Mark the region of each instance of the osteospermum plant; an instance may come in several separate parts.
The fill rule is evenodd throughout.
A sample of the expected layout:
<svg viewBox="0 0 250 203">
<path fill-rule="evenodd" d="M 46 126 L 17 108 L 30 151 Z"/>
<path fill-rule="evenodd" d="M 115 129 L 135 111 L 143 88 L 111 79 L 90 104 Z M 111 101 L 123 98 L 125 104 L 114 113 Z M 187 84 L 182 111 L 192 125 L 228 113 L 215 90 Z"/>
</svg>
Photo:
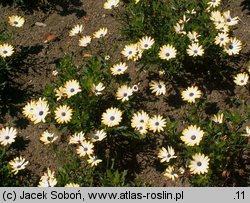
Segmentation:
<svg viewBox="0 0 250 203">
<path fill-rule="evenodd" d="M 127 23 L 123 28 L 123 32 L 128 39 L 133 43 L 127 43 L 124 47 L 122 53 L 128 60 L 133 59 L 140 60 L 144 66 L 150 70 L 156 69 L 160 71 L 165 70 L 167 79 L 173 79 L 190 71 L 194 74 L 201 72 L 205 73 L 210 71 L 216 74 L 222 71 L 231 71 L 225 68 L 225 60 L 239 54 L 242 48 L 242 42 L 238 39 L 230 32 L 239 21 L 238 17 L 231 14 L 229 10 L 220 9 L 221 1 L 211 1 L 203 0 L 198 2 L 194 0 L 186 1 L 185 0 L 177 1 L 151 0 L 153 1 L 140 1 L 136 2 L 132 1 L 125 5 L 125 9 L 126 17 L 122 19 Z M 139 42 L 141 49 L 146 46 L 148 48 L 141 51 L 141 56 L 137 57 L 138 53 L 139 53 L 135 43 Z"/>
<path fill-rule="evenodd" d="M 23 108 L 23 115 L 34 124 L 39 124 L 48 122 L 53 124 L 62 132 L 62 136 L 50 131 L 44 131 L 38 139 L 45 145 L 53 145 L 55 151 L 57 142 L 64 142 L 69 150 L 70 158 L 74 159 L 72 166 L 62 164 L 65 168 L 56 171 L 48 169 L 40 179 L 39 186 L 43 187 L 64 186 L 79 186 L 76 181 L 79 173 L 73 173 L 84 167 L 84 180 L 80 185 L 86 185 L 95 183 L 102 185 L 106 182 L 111 182 L 115 185 L 123 185 L 126 171 L 119 173 L 120 161 L 117 149 L 122 149 L 122 143 L 146 140 L 157 140 L 156 144 L 159 150 L 156 156 L 165 168 L 162 174 L 167 180 L 176 181 L 182 178 L 188 179 L 193 186 L 205 186 L 222 185 L 224 180 L 220 177 L 224 171 L 234 173 L 236 169 L 229 166 L 237 162 L 237 154 L 241 151 L 249 136 L 249 126 L 241 130 L 249 112 L 243 115 L 239 115 L 233 110 L 229 112 L 222 110 L 210 116 L 205 113 L 206 101 L 206 89 L 200 81 L 191 81 L 199 73 L 221 74 L 225 58 L 229 58 L 239 54 L 242 47 L 242 42 L 233 36 L 231 31 L 238 22 L 238 18 L 231 15 L 230 11 L 223 11 L 219 9 L 220 1 L 202 1 L 198 4 L 196 0 L 184 1 L 165 0 L 133 1 L 125 5 L 126 16 L 124 30 L 127 40 L 119 51 L 120 59 L 111 62 L 103 56 L 92 57 L 79 66 L 73 65 L 74 57 L 64 57 L 59 63 L 55 71 L 57 78 L 54 84 L 48 85 L 42 98 L 30 100 Z M 149 96 L 155 100 L 168 98 L 169 84 L 170 80 L 176 81 L 181 78 L 184 84 L 177 92 L 176 96 L 183 105 L 190 107 L 185 115 L 178 121 L 172 121 L 164 111 L 153 112 L 140 105 L 142 91 L 147 89 Z M 76 24 L 69 32 L 68 37 L 78 38 L 79 48 L 85 51 L 92 46 L 93 42 L 103 43 L 105 37 L 109 32 L 107 28 L 103 27 L 96 30 L 92 33 L 86 33 L 82 24 Z M 138 69 L 133 80 L 130 71 L 134 71 L 130 64 L 139 65 L 150 77 L 149 70 L 160 75 L 156 78 L 151 78 L 145 83 L 148 87 L 140 89 L 140 83 L 134 80 L 141 77 Z M 231 82 L 239 86 L 246 86 L 250 75 L 244 72 L 231 77 Z M 9 163 L 15 175 L 29 163 L 21 157 Z M 109 12 L 117 12 L 120 4 L 120 0 L 107 0 L 102 7 Z M 11 140 L 6 141 L 6 136 L 1 136 L 1 144 L 10 144 Z M 12 141 L 17 133 L 12 129 L 7 129 L 12 136 Z M 4 59 L 12 51 L 11 47 L 6 46 L 10 51 L 4 54 Z M 23 163 L 19 167 L 15 166 L 17 162 Z M 193 74 L 193 78 L 188 78 Z"/>
</svg>

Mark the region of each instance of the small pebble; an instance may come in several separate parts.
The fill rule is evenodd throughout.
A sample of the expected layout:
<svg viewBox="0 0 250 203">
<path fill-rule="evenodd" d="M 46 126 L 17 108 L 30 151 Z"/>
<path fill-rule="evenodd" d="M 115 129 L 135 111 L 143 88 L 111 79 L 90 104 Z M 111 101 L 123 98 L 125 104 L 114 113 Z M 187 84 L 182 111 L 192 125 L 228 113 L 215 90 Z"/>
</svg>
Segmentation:
<svg viewBox="0 0 250 203">
<path fill-rule="evenodd" d="M 36 22 L 35 25 L 41 27 L 46 27 L 47 25 L 41 22 Z"/>
</svg>

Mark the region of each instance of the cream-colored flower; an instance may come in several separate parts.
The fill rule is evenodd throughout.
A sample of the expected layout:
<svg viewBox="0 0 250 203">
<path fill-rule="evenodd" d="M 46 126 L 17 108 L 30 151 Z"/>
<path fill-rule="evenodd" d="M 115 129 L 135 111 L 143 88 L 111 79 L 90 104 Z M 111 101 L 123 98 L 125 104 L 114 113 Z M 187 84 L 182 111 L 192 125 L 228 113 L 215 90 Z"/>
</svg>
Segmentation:
<svg viewBox="0 0 250 203">
<path fill-rule="evenodd" d="M 164 177 L 165 177 L 172 180 L 173 181 L 174 181 L 179 177 L 177 173 L 175 171 L 174 166 L 167 166 L 169 167 L 165 170 Z"/>
<path fill-rule="evenodd" d="M 238 24 L 239 19 L 237 18 L 239 17 L 236 17 L 232 18 L 230 14 L 230 10 L 223 12 L 223 17 L 225 18 L 225 22 L 228 26 L 232 26 Z"/>
<path fill-rule="evenodd" d="M 230 38 L 229 42 L 225 45 L 224 50 L 228 55 L 235 55 L 239 54 L 240 50 L 241 52 L 242 46 L 242 42 L 239 40 L 235 38 Z"/>
<path fill-rule="evenodd" d="M 183 100 L 188 102 L 191 103 L 195 103 L 195 99 L 196 99 L 200 98 L 202 93 L 200 92 L 202 91 L 198 90 L 198 87 L 194 86 L 190 86 L 192 87 L 189 87 L 181 93 L 182 97 Z"/>
<path fill-rule="evenodd" d="M 212 0 L 206 4 L 210 5 L 208 6 L 211 7 L 215 8 L 219 6 L 221 2 L 221 0 Z"/>
<path fill-rule="evenodd" d="M 162 159 L 161 160 L 160 162 L 162 163 L 165 162 L 169 162 L 170 160 L 171 159 L 176 158 L 174 149 L 170 146 L 169 145 L 167 151 L 165 147 L 162 147 L 158 154 L 158 158 Z"/>
<path fill-rule="evenodd" d="M 94 38 L 101 38 L 105 36 L 107 34 L 108 30 L 108 29 L 104 27 L 105 28 L 101 28 L 93 34 Z"/>
<path fill-rule="evenodd" d="M 204 54 L 204 50 L 202 46 L 203 45 L 199 45 L 198 43 L 192 43 L 192 44 L 188 46 L 187 52 L 189 56 L 201 56 Z"/>
<path fill-rule="evenodd" d="M 220 32 L 225 33 L 229 33 L 229 26 L 224 23 L 220 23 L 222 24 L 217 24 L 215 28 Z"/>
<path fill-rule="evenodd" d="M 146 50 L 151 48 L 153 45 L 155 41 L 154 40 L 154 39 L 148 36 L 146 36 L 142 37 L 139 41 L 139 45 L 142 50 Z"/>
<path fill-rule="evenodd" d="M 222 124 L 223 122 L 224 114 L 223 113 L 219 113 L 212 116 L 212 121 L 214 121 L 216 123 Z"/>
<path fill-rule="evenodd" d="M 210 18 L 213 22 L 215 25 L 221 24 L 226 22 L 225 21 L 225 20 L 221 12 L 217 10 L 218 11 L 212 11 L 211 14 Z"/>
<path fill-rule="evenodd" d="M 66 92 L 64 92 L 67 96 L 67 98 L 69 98 L 74 95 L 75 95 L 80 92 L 81 92 L 81 89 L 78 81 L 74 80 L 70 80 L 66 82 L 64 86 L 64 91 Z"/>
<path fill-rule="evenodd" d="M 85 135 L 82 131 L 78 133 L 73 134 L 75 135 L 70 136 L 69 144 L 78 144 L 85 140 Z"/>
<path fill-rule="evenodd" d="M 185 169 L 182 167 L 181 166 L 178 170 L 178 171 L 182 176 L 185 172 Z"/>
<path fill-rule="evenodd" d="M 149 119 L 149 115 L 144 111 L 142 111 L 144 110 L 140 111 L 136 113 L 134 113 L 132 118 L 131 121 L 131 126 L 134 128 L 139 128 L 141 126 L 147 126 L 148 124 Z M 141 130 L 143 130 L 142 128 Z"/>
<path fill-rule="evenodd" d="M 118 7 L 119 1 L 120 0 L 107 0 L 104 4 L 104 9 L 109 9 L 109 10 L 114 8 L 117 7 Z"/>
<path fill-rule="evenodd" d="M 83 26 L 81 25 L 77 25 L 79 24 L 75 25 L 71 30 L 70 29 L 69 36 L 73 36 L 80 35 L 81 34 L 83 30 Z"/>
<path fill-rule="evenodd" d="M 193 10 L 187 10 L 186 12 L 187 14 L 191 14 L 192 15 L 197 13 L 195 9 L 191 9 Z"/>
<path fill-rule="evenodd" d="M 166 126 L 166 119 L 165 119 L 160 115 L 156 115 L 152 117 L 151 117 L 148 122 L 148 125 L 149 129 L 155 133 L 155 132 L 159 132 L 163 131 L 165 126 Z"/>
<path fill-rule="evenodd" d="M 53 76 L 57 76 L 58 75 L 58 71 L 57 70 L 53 70 L 52 73 Z"/>
<path fill-rule="evenodd" d="M 176 57 L 176 53 L 177 51 L 174 46 L 167 44 L 169 45 L 163 45 L 160 49 L 159 53 L 158 54 L 161 59 L 165 60 L 169 60 Z"/>
<path fill-rule="evenodd" d="M 132 88 L 133 93 L 134 92 L 138 92 L 139 90 L 139 86 L 138 88 L 139 85 L 140 84 L 136 85 L 133 85 Z"/>
<path fill-rule="evenodd" d="M 245 132 L 247 133 L 241 134 L 243 135 L 241 136 L 250 137 L 250 126 L 246 126 Z"/>
<path fill-rule="evenodd" d="M 156 96 L 162 95 L 165 95 L 166 93 L 166 87 L 163 81 L 151 81 L 149 85 L 150 86 L 150 90 L 153 91 L 151 92 L 156 94 Z"/>
<path fill-rule="evenodd" d="M 182 20 L 181 18 L 178 22 L 179 24 L 183 24 L 187 23 L 190 19 L 191 18 L 187 18 L 185 14 L 184 14 L 182 18 Z"/>
<path fill-rule="evenodd" d="M 91 89 L 93 93 L 97 96 L 102 94 L 102 92 L 105 88 L 104 84 L 101 82 L 100 81 L 97 85 L 93 84 Z"/>
<path fill-rule="evenodd" d="M 64 186 L 65 187 L 80 187 L 80 185 L 75 183 L 69 183 Z"/>
<path fill-rule="evenodd" d="M 90 138 L 92 142 L 102 141 L 103 139 L 107 137 L 107 133 L 103 130 L 99 130 L 95 131 L 95 132 L 90 134 Z"/>
<path fill-rule="evenodd" d="M 30 162 L 28 161 L 27 161 L 23 158 L 20 156 L 21 157 L 17 157 L 10 161 L 9 160 L 9 164 L 11 167 L 11 172 L 15 174 L 13 175 L 15 175 L 21 170 L 25 169 L 25 166 Z"/>
<path fill-rule="evenodd" d="M 29 119 L 31 119 L 33 116 L 33 111 L 36 104 L 36 102 L 32 100 L 30 101 L 23 107 L 22 112 L 25 117 Z"/>
<path fill-rule="evenodd" d="M 111 58 L 109 57 L 111 56 L 107 55 L 103 58 L 107 61 Z"/>
<path fill-rule="evenodd" d="M 7 145 L 12 143 L 15 142 L 15 139 L 17 135 L 17 130 L 15 128 L 11 127 L 10 128 L 8 127 L 4 127 L 6 128 L 2 128 L 0 131 L 0 144 L 4 146 L 8 146 Z"/>
<path fill-rule="evenodd" d="M 81 144 L 77 149 L 77 155 L 78 153 L 80 157 L 83 157 L 87 155 L 90 156 L 93 154 L 94 150 L 93 151 L 94 146 L 93 143 L 92 143 L 88 141 L 82 141 Z"/>
<path fill-rule="evenodd" d="M 137 44 L 128 44 L 130 45 L 126 45 L 122 51 L 121 54 L 129 60 L 134 58 L 135 56 L 136 58 L 138 47 L 137 49 Z"/>
<path fill-rule="evenodd" d="M 49 133 L 47 130 L 45 131 L 41 134 L 40 139 L 45 145 L 53 143 L 58 137 L 57 135 L 56 137 L 54 133 Z"/>
<path fill-rule="evenodd" d="M 137 49 L 136 50 L 136 54 L 133 58 L 132 60 L 134 61 L 138 61 L 142 56 L 144 50 L 142 48 L 141 50 L 140 43 L 139 41 L 136 45 Z"/>
<path fill-rule="evenodd" d="M 96 156 L 89 156 L 89 159 L 87 160 L 88 164 L 89 164 L 93 167 L 98 165 L 98 164 L 102 162 L 102 160 L 97 158 Z"/>
<path fill-rule="evenodd" d="M 87 35 L 89 36 L 84 36 L 79 39 L 79 46 L 83 47 L 87 47 L 88 45 L 89 43 L 90 45 L 91 40 L 91 36 Z"/>
<path fill-rule="evenodd" d="M 122 74 L 127 70 L 128 66 L 127 67 L 126 63 L 121 62 L 118 64 L 113 65 L 113 68 L 112 66 L 111 71 L 112 75 L 121 75 Z"/>
<path fill-rule="evenodd" d="M 243 86 L 247 84 L 249 77 L 247 73 L 240 73 L 235 76 L 234 77 L 234 81 L 236 85 Z"/>
<path fill-rule="evenodd" d="M 73 112 L 71 108 L 69 106 L 65 105 L 59 105 L 61 106 L 57 107 L 54 113 L 55 113 L 55 118 L 57 123 L 61 124 L 70 122 L 70 121 L 72 117 L 72 112 Z"/>
<path fill-rule="evenodd" d="M 56 98 L 57 98 L 57 102 L 58 101 L 63 97 L 67 97 L 66 91 L 64 87 L 60 87 L 54 90 Z"/>
<path fill-rule="evenodd" d="M 184 24 L 181 24 L 177 23 L 174 27 L 174 29 L 177 34 L 181 34 L 186 35 L 186 31 L 184 31 Z"/>
<path fill-rule="evenodd" d="M 204 135 L 204 131 L 200 129 L 200 127 L 195 126 L 197 125 L 190 125 L 190 126 L 182 131 L 182 135 L 184 135 L 180 137 L 183 142 L 188 146 L 190 146 L 199 145 L 199 144 L 202 139 Z"/>
<path fill-rule="evenodd" d="M 123 86 L 119 87 L 116 93 L 116 96 L 117 100 L 121 100 L 122 102 L 130 100 L 129 99 L 129 97 L 133 95 L 133 93 L 132 88 L 131 88 L 126 85 L 121 85 Z"/>
<path fill-rule="evenodd" d="M 10 56 L 14 53 L 14 47 L 13 46 L 6 43 L 2 44 L 0 44 L 0 56 L 4 58 Z"/>
<path fill-rule="evenodd" d="M 139 132 L 141 135 L 145 135 L 148 131 L 148 126 L 145 124 L 142 124 L 138 125 L 136 128 L 135 126 L 135 130 Z"/>
<path fill-rule="evenodd" d="M 197 39 L 201 36 L 196 32 L 195 31 L 191 32 L 187 32 L 189 33 L 187 35 L 191 42 L 198 42 L 199 40 Z"/>
<path fill-rule="evenodd" d="M 43 176 L 40 179 L 38 187 L 54 187 L 57 183 L 57 181 L 55 177 L 55 172 L 50 170 L 48 167 L 47 172 L 48 170 L 47 174 L 46 171 Z"/>
<path fill-rule="evenodd" d="M 108 109 L 102 114 L 102 122 L 103 124 L 109 126 L 107 127 L 112 127 L 117 125 L 121 122 L 122 118 L 122 113 L 118 108 L 114 108 L 112 107 Z"/>
<path fill-rule="evenodd" d="M 215 38 L 215 44 L 220 46 L 221 47 L 225 46 L 229 41 L 229 38 L 227 33 L 218 33 L 218 34 Z"/>
<path fill-rule="evenodd" d="M 203 174 L 208 172 L 209 164 L 210 159 L 206 156 L 204 154 L 198 153 L 192 156 L 193 160 L 191 161 L 189 166 L 191 174 L 199 174 L 197 175 Z"/>
<path fill-rule="evenodd" d="M 44 99 L 46 98 L 39 98 L 38 102 L 37 100 L 35 106 L 32 108 L 34 108 L 32 112 L 32 115 L 30 117 L 31 121 L 33 121 L 35 125 L 36 124 L 41 122 L 45 122 L 45 120 L 46 116 L 50 113 L 49 110 L 48 102 Z"/>
<path fill-rule="evenodd" d="M 11 16 L 8 17 L 8 22 L 11 26 L 18 27 L 22 27 L 25 21 L 25 19 L 23 17 L 15 15 Z"/>
</svg>

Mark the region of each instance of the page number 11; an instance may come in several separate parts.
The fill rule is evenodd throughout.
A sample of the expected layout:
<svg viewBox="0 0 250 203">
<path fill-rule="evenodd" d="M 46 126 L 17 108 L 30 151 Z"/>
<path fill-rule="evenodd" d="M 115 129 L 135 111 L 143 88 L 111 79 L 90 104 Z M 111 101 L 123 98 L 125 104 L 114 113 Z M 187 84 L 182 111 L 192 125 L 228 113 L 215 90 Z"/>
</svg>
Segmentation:
<svg viewBox="0 0 250 203">
<path fill-rule="evenodd" d="M 241 192 L 239 191 L 236 192 L 236 197 L 233 199 L 239 199 L 237 200 L 241 199 L 244 200 L 245 196 L 244 191 Z"/>
</svg>

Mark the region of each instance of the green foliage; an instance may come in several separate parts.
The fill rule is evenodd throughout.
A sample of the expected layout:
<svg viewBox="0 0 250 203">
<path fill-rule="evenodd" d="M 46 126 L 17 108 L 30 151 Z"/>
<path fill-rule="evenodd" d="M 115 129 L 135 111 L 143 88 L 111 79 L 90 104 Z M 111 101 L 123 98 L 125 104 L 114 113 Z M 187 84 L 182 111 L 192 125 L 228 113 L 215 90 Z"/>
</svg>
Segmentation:
<svg viewBox="0 0 250 203">
<path fill-rule="evenodd" d="M 61 101 L 57 102 L 55 100 L 55 93 L 54 95 L 55 86 L 50 86 L 46 89 L 44 94 L 49 100 L 51 106 L 54 107 L 59 105 L 57 104 L 66 104 L 74 109 L 74 116 L 72 120 L 71 125 L 68 125 L 67 128 L 73 131 L 81 131 L 83 130 L 88 131 L 99 126 L 100 122 L 96 119 L 91 118 L 99 118 L 101 113 L 104 110 L 98 105 L 101 103 L 103 96 L 97 97 L 92 93 L 91 88 L 92 84 L 95 84 L 104 80 L 108 83 L 109 79 L 107 73 L 107 65 L 102 61 L 96 58 L 94 58 L 87 62 L 85 65 L 77 67 L 72 64 L 72 57 L 66 57 L 60 61 L 58 66 L 59 78 L 56 87 L 63 86 L 66 81 L 71 80 L 75 80 L 79 81 L 83 93 L 75 95 L 75 96 L 70 98 L 65 101 Z"/>
<path fill-rule="evenodd" d="M 68 146 L 62 149 L 59 147 L 54 146 L 52 150 L 51 151 L 56 155 L 58 168 L 56 178 L 57 176 L 57 186 L 63 187 L 67 184 L 69 183 L 73 183 L 78 184 L 83 187 L 90 186 L 88 187 L 93 186 L 93 182 L 94 178 L 93 173 L 93 169 L 89 166 L 86 165 L 86 159 L 82 160 L 76 155 L 75 151 L 72 151 L 72 147 Z"/>
<path fill-rule="evenodd" d="M 184 124 L 169 122 L 164 142 L 173 147 L 179 156 L 180 161 L 169 161 L 178 167 L 186 165 L 186 170 L 189 171 L 188 166 L 192 156 L 196 153 L 202 153 L 209 157 L 210 160 L 208 173 L 197 175 L 186 174 L 193 186 L 224 186 L 230 183 L 237 175 L 240 165 L 237 164 L 241 158 L 243 151 L 248 148 L 248 139 L 243 136 L 244 132 L 243 126 L 249 118 L 250 114 L 249 108 L 245 108 L 244 111 L 236 109 L 223 112 L 224 116 L 222 125 L 211 121 L 211 118 L 203 118 L 199 115 L 204 111 L 203 105 L 191 107 L 184 126 L 185 128 L 189 125 L 197 125 L 206 133 L 198 146 L 186 146 L 180 139 L 181 134 L 176 129 Z M 194 108 L 196 108 L 196 112 L 194 112 Z"/>
<path fill-rule="evenodd" d="M 221 74 L 225 71 L 230 71 L 225 69 L 225 59 L 227 58 L 222 48 L 214 44 L 214 39 L 218 32 L 210 19 L 210 13 L 204 11 L 207 7 L 207 1 L 185 0 L 172 0 L 168 1 L 162 0 L 145 0 L 135 4 L 133 1 L 125 6 L 125 14 L 122 19 L 125 21 L 123 28 L 123 33 L 129 41 L 135 43 L 144 36 L 151 36 L 155 41 L 153 47 L 144 53 L 140 62 L 142 63 L 144 68 L 151 70 L 164 70 L 166 73 L 166 80 L 173 80 L 185 75 L 185 73 L 190 72 L 194 74 L 201 72 L 207 74 L 208 71 L 217 74 Z M 191 42 L 186 34 L 185 35 L 176 33 L 174 27 L 180 20 L 184 20 L 184 14 L 187 21 L 184 25 L 184 32 L 188 33 L 194 31 L 200 35 L 199 40 L 199 44 L 203 46 L 205 53 L 202 57 L 192 57 L 188 56 L 186 51 Z M 177 50 L 177 57 L 168 61 L 160 59 L 158 55 L 161 46 L 167 44 L 173 45 Z M 194 14 L 187 13 L 187 11 L 191 11 L 195 9 L 196 13 Z"/>
<path fill-rule="evenodd" d="M 106 187 L 112 186 L 115 187 L 124 187 L 128 186 L 126 182 L 127 170 L 121 172 L 117 171 L 119 170 L 107 169 L 105 174 L 104 175 L 101 179 L 101 186 Z"/>
<path fill-rule="evenodd" d="M 4 147 L 0 146 L 0 187 L 8 187 L 19 186 L 20 184 L 19 180 L 11 173 L 9 168 L 8 163 L 9 157 L 8 159 L 8 154 L 10 150 L 9 147 Z"/>
</svg>

